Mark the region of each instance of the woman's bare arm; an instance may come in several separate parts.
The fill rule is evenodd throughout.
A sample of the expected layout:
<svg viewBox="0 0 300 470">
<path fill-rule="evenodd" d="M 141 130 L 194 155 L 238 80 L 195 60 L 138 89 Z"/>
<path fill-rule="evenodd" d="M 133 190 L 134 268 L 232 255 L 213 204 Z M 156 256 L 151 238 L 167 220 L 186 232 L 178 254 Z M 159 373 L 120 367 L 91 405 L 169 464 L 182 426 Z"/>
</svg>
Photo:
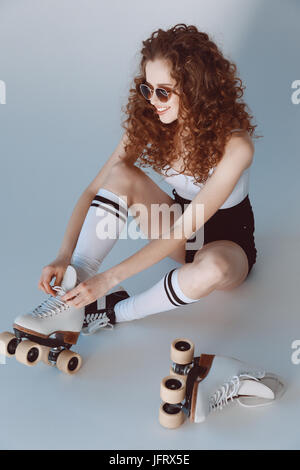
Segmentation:
<svg viewBox="0 0 300 470">
<path fill-rule="evenodd" d="M 126 137 L 125 131 L 117 147 L 103 166 L 96 176 L 81 195 L 72 213 L 66 228 L 64 236 L 58 253 L 57 258 L 71 259 L 74 250 L 83 224 L 90 205 L 94 197 L 105 181 L 112 167 L 121 159 L 125 156 L 124 148 Z"/>
<path fill-rule="evenodd" d="M 119 264 L 106 271 L 106 273 L 113 285 L 115 285 L 155 264 L 166 257 L 180 246 L 185 244 L 188 239 L 206 223 L 222 205 L 231 193 L 243 171 L 251 165 L 254 152 L 254 146 L 251 140 L 245 137 L 232 136 L 226 146 L 224 154 L 221 160 L 218 164 L 214 172 L 204 186 L 187 207 L 183 214 L 177 220 L 165 238 L 166 234 L 163 234 L 160 239 L 153 240 L 140 250 Z M 204 206 L 204 216 L 200 222 L 197 216 L 197 207 L 199 203 Z"/>
</svg>

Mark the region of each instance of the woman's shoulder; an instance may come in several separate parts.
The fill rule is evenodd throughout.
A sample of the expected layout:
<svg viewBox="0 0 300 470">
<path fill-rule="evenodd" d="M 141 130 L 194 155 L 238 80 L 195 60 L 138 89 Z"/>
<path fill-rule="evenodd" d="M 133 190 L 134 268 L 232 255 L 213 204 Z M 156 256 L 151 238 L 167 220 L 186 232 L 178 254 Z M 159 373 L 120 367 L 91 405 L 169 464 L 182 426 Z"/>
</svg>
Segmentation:
<svg viewBox="0 0 300 470">
<path fill-rule="evenodd" d="M 245 130 L 240 129 L 238 130 L 234 130 L 231 132 L 231 136 L 228 141 L 226 145 L 226 149 L 225 154 L 230 158 L 231 153 L 240 153 L 245 159 L 247 165 L 245 168 L 245 170 L 251 166 L 253 159 L 255 149 L 253 141 L 249 133 Z"/>
<path fill-rule="evenodd" d="M 254 145 L 251 137 L 248 131 L 243 129 L 234 129 L 230 131 L 230 136 L 229 140 L 235 139 L 239 139 L 240 142 L 243 142 Z"/>
<path fill-rule="evenodd" d="M 227 146 L 231 146 L 235 148 L 240 148 L 241 150 L 246 148 L 250 150 L 254 153 L 255 148 L 254 145 L 253 141 L 248 131 L 247 130 L 239 129 L 235 129 L 230 132 L 230 137 L 227 143 Z"/>
</svg>

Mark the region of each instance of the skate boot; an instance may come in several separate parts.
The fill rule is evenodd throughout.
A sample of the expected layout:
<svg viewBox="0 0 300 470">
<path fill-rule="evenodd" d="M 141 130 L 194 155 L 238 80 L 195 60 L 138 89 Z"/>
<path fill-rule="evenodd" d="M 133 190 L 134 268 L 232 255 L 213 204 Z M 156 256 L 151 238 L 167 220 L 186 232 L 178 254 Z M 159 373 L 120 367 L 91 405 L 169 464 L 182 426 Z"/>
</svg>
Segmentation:
<svg viewBox="0 0 300 470">
<path fill-rule="evenodd" d="M 159 421 L 162 426 L 169 428 L 178 428 L 183 422 L 186 414 L 191 421 L 197 423 L 203 422 L 212 410 L 220 410 L 229 403 L 235 401 L 245 407 L 262 406 L 272 403 L 284 393 L 284 385 L 281 379 L 276 375 L 251 366 L 239 360 L 229 357 L 218 356 L 209 354 L 202 354 L 198 357 L 194 357 L 194 346 L 192 342 L 186 339 L 175 339 L 171 346 L 171 359 L 173 363 L 170 371 L 170 375 L 164 378 L 161 383 L 160 395 L 163 402 L 160 407 L 159 414 Z"/>
<path fill-rule="evenodd" d="M 58 369 L 68 374 L 72 374 L 77 372 L 81 366 L 82 360 L 79 354 L 70 351 L 71 346 L 76 344 L 83 323 L 84 315 L 84 308 L 77 309 L 62 301 L 60 297 L 76 286 L 77 276 L 75 268 L 70 264 L 66 270 L 60 286 L 54 286 L 53 289 L 59 294 L 55 297 L 51 295 L 39 305 L 31 311 L 16 318 L 13 325 L 14 334 L 7 332 L 0 334 L 0 341 L 4 347 L 6 356 L 11 356 L 15 355 L 18 361 L 29 366 L 34 365 L 41 360 L 47 364 L 52 365 L 56 365 Z"/>
<path fill-rule="evenodd" d="M 85 307 L 85 312 L 83 326 L 81 331 L 82 335 L 89 335 L 93 334 L 100 329 L 105 328 L 112 328 L 115 323 L 115 317 L 114 306 L 120 301 L 125 299 L 129 297 L 129 295 L 123 287 L 119 286 L 114 288 L 110 293 L 98 299 Z"/>
</svg>

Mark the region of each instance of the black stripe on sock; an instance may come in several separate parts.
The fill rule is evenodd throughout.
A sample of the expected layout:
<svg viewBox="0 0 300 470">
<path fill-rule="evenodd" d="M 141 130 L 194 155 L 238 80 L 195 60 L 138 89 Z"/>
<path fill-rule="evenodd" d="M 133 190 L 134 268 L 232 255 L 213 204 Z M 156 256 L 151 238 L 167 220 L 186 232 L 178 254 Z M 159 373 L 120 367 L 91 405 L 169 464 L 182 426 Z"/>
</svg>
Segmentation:
<svg viewBox="0 0 300 470">
<path fill-rule="evenodd" d="M 181 300 L 176 294 L 173 288 L 171 280 L 172 274 L 175 270 L 174 268 L 172 271 L 171 271 L 165 276 L 164 281 L 164 285 L 166 293 L 169 299 L 172 304 L 178 306 L 182 305 L 186 305 L 187 303 Z M 172 299 L 168 291 L 168 287 L 171 293 L 173 297 Z"/>
<path fill-rule="evenodd" d="M 167 274 L 164 279 L 164 286 L 166 294 L 169 300 L 173 305 L 178 306 L 180 306 L 174 302 L 171 298 L 168 292 L 166 284 L 166 280 Z"/>
<path fill-rule="evenodd" d="M 120 218 L 125 224 L 127 219 L 123 217 L 124 216 L 118 213 L 119 212 L 114 212 L 111 210 L 106 207 L 108 206 L 102 206 L 102 204 L 94 203 L 93 203 L 90 205 L 96 207 L 101 208 L 107 212 L 119 218 Z"/>
<path fill-rule="evenodd" d="M 128 211 L 120 205 L 116 203 L 116 202 L 106 198 L 104 196 L 96 195 L 93 201 L 97 201 L 105 203 L 109 205 L 112 205 L 118 211 L 122 213 L 127 217 L 128 213 Z"/>
</svg>

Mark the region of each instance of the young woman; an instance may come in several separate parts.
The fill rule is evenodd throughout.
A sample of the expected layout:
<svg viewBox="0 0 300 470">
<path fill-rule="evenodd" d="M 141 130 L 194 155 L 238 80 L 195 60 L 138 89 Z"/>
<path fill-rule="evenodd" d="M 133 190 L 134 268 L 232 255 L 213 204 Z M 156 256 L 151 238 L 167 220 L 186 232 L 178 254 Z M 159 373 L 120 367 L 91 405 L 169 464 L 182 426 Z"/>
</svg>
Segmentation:
<svg viewBox="0 0 300 470">
<path fill-rule="evenodd" d="M 224 57 L 216 45 L 206 33 L 201 32 L 194 26 L 179 24 L 170 29 L 155 31 L 143 44 L 139 75 L 134 80 L 126 109 L 127 118 L 123 125 L 125 131 L 119 145 L 80 198 L 69 221 L 57 258 L 42 270 L 39 287 L 49 294 L 57 295 L 50 283 L 55 276 L 55 285 L 60 285 L 68 265 L 75 267 L 78 277 L 77 285 L 62 297 L 62 301 L 75 308 L 87 307 L 86 326 L 97 320 L 97 312 L 103 313 L 108 304 L 102 302 L 100 309 L 96 299 L 110 299 L 110 312 L 107 323 L 115 323 L 139 318 L 195 302 L 215 290 L 227 290 L 235 288 L 245 281 L 256 260 L 256 251 L 254 237 L 254 218 L 249 196 L 249 173 L 254 153 L 253 137 L 255 126 L 251 124 L 246 104 L 240 100 L 243 94 L 242 82 L 236 75 L 236 66 Z M 127 220 L 128 210 L 136 205 L 142 205 L 148 210 L 137 212 L 140 230 L 150 239 L 148 244 L 133 255 L 104 272 L 97 273 L 102 261 L 115 244 Z M 146 291 L 133 296 L 127 294 L 112 298 L 106 294 L 121 282 L 159 262 L 168 255 L 183 266 L 173 269 Z M 177 203 L 173 222 L 167 227 L 151 214 L 152 204 L 165 204 L 170 207 Z M 134 163 L 153 167 L 173 188 L 174 200 Z M 203 246 L 196 250 L 186 249 L 186 244 L 201 228 L 203 232 Z M 101 218 L 105 218 L 116 233 L 116 238 L 101 239 Z M 177 228 L 191 227 L 190 231 L 179 237 Z M 204 208 L 204 219 L 199 224 L 197 209 Z M 171 234 L 164 238 L 168 228 Z"/>
</svg>

